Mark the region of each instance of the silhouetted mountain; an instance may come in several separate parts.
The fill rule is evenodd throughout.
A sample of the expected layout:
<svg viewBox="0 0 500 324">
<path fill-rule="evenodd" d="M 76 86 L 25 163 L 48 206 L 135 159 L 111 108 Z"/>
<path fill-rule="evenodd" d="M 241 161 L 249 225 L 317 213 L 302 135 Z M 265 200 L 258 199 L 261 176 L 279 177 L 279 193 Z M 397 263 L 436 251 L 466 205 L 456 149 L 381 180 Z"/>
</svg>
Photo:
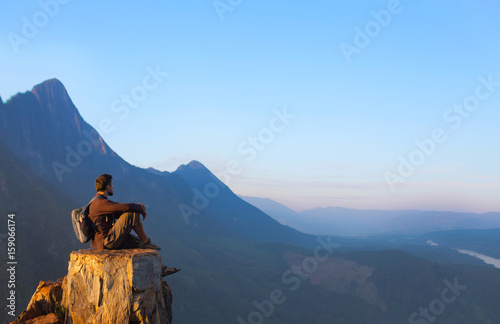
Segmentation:
<svg viewBox="0 0 500 324">
<path fill-rule="evenodd" d="M 228 187 L 223 183 L 214 175 L 202 164 L 198 161 L 192 161 L 186 165 L 180 165 L 174 172 L 180 175 L 193 187 L 204 189 L 204 186 L 209 186 L 213 183 L 223 190 L 228 190 Z"/>
<path fill-rule="evenodd" d="M 198 205 L 200 213 L 192 213 L 189 220 L 201 223 L 213 222 L 214 218 L 220 222 L 220 228 L 223 233 L 229 232 L 238 237 L 247 239 L 256 240 L 260 242 L 279 242 L 311 247 L 315 247 L 315 242 L 313 237 L 299 232 L 289 227 L 280 224 L 257 208 L 249 204 L 240 198 L 198 161 L 193 161 L 186 165 L 181 165 L 174 173 L 183 177 L 189 185 L 193 187 L 195 191 L 195 197 L 192 206 Z M 212 216 L 207 217 L 206 213 Z"/>
<path fill-rule="evenodd" d="M 80 188 L 65 185 L 77 181 L 84 175 L 95 179 L 95 174 L 105 170 L 122 170 L 126 173 L 131 167 L 114 152 L 110 148 L 93 128 L 85 122 L 74 105 L 61 82 L 54 78 L 34 87 L 31 92 L 19 93 L 7 101 L 0 111 L 0 118 L 3 122 L 0 128 L 0 136 L 5 139 L 6 146 L 17 156 L 28 163 L 34 173 L 45 178 L 59 187 L 69 191 L 71 195 L 76 196 L 80 200 L 82 193 Z"/>
</svg>

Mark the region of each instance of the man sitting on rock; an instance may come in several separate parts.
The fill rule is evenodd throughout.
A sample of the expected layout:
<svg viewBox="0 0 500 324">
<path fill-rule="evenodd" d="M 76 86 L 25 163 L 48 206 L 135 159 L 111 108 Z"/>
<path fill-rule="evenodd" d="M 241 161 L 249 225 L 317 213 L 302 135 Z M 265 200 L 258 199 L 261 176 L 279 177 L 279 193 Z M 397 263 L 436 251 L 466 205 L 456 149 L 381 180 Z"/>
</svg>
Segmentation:
<svg viewBox="0 0 500 324">
<path fill-rule="evenodd" d="M 95 249 L 135 249 L 139 248 L 160 250 L 161 248 L 153 243 L 150 238 L 146 235 L 140 215 L 142 214 L 144 221 L 147 215 L 145 206 L 142 204 L 130 203 L 126 204 L 113 202 L 107 198 L 113 195 L 113 187 L 112 176 L 108 174 L 101 174 L 95 181 L 95 185 L 97 193 L 89 208 L 89 217 L 96 226 L 94 236 L 91 242 L 91 247 Z M 162 266 L 162 277 L 178 272 L 181 269 Z M 130 233 L 134 230 L 138 237 Z"/>
</svg>

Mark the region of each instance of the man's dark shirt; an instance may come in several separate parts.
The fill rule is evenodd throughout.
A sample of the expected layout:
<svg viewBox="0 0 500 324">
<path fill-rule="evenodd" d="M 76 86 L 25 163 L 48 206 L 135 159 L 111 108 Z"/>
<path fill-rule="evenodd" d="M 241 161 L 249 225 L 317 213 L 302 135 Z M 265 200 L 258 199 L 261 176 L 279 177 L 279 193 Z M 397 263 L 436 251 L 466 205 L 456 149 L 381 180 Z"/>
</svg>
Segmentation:
<svg viewBox="0 0 500 324">
<path fill-rule="evenodd" d="M 95 249 L 104 249 L 104 239 L 113 225 L 114 218 L 119 218 L 124 212 L 141 212 L 142 210 L 140 205 L 133 203 L 126 204 L 114 202 L 99 194 L 95 197 L 100 197 L 92 202 L 89 208 L 89 216 L 93 223 L 97 225 L 95 235 L 91 242 L 91 247 Z"/>
</svg>

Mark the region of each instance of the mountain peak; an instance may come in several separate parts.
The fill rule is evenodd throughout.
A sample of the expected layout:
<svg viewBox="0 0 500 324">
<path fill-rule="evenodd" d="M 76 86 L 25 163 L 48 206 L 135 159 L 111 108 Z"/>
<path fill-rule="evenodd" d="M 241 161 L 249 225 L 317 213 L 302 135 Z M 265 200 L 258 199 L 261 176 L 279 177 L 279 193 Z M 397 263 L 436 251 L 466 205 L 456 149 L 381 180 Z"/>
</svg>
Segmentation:
<svg viewBox="0 0 500 324">
<path fill-rule="evenodd" d="M 64 88 L 64 86 L 62 82 L 56 78 L 50 78 L 52 79 L 48 79 L 34 86 L 33 88 L 41 87 L 42 86 L 46 86 L 55 87 Z"/>
<path fill-rule="evenodd" d="M 194 160 L 185 165 L 184 164 L 179 166 L 176 171 L 182 171 L 186 169 L 196 170 L 197 169 L 206 169 L 206 168 L 201 162 Z"/>
<path fill-rule="evenodd" d="M 56 102 L 61 103 L 65 105 L 72 104 L 71 100 L 63 84 L 57 79 L 53 78 L 45 81 L 33 87 L 31 91 L 37 98 L 41 103 L 50 103 L 54 104 Z"/>
<path fill-rule="evenodd" d="M 70 173 L 85 160 L 89 164 L 92 159 L 101 159 L 96 156 L 106 156 L 112 159 L 116 155 L 107 145 L 94 128 L 85 122 L 69 96 L 65 87 L 58 79 L 49 79 L 33 87 L 31 91 L 17 94 L 1 107 L 0 112 L 0 136 L 3 140 L 8 138 L 7 145 L 18 157 L 28 157 L 32 166 L 38 175 L 49 175 L 61 183 L 63 174 Z M 118 159 L 111 163 L 122 163 L 122 159 Z M 97 155 L 89 156 L 94 151 Z M 99 163 L 105 163 L 102 159 Z"/>
<path fill-rule="evenodd" d="M 199 161 L 194 160 L 185 165 L 180 165 L 173 173 L 180 175 L 190 186 L 199 188 L 203 188 L 208 183 L 214 183 L 218 184 L 221 188 L 230 189 L 207 168 Z"/>
<path fill-rule="evenodd" d="M 45 81 L 33 87 L 31 91 L 40 104 L 40 107 L 51 114 L 67 116 L 65 118 L 75 119 L 75 114 L 80 115 L 68 94 L 62 82 L 54 78 Z M 76 120 L 81 118 L 79 115 Z"/>
</svg>

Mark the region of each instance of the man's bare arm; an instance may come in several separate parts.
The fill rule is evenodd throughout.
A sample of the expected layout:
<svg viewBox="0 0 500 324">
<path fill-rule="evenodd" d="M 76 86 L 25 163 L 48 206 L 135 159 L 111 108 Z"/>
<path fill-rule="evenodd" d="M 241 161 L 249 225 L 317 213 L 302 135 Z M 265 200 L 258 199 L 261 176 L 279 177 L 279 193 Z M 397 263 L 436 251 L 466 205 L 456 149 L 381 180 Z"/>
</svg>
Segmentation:
<svg viewBox="0 0 500 324">
<path fill-rule="evenodd" d="M 137 204 L 140 206 L 141 206 L 142 209 L 141 214 L 143 215 L 143 219 L 144 221 L 147 215 L 146 210 L 146 209 L 145 205 L 141 203 Z"/>
</svg>

